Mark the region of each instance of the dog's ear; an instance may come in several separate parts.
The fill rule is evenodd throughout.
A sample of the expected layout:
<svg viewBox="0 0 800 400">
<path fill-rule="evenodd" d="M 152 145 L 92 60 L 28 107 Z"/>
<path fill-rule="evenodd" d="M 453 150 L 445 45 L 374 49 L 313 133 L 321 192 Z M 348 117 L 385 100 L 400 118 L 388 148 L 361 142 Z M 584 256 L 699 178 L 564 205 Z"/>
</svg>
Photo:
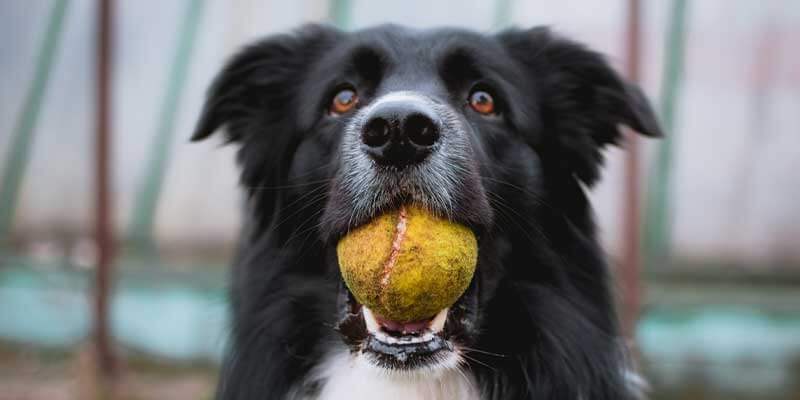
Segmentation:
<svg viewBox="0 0 800 400">
<path fill-rule="evenodd" d="M 606 144 L 616 144 L 621 138 L 620 125 L 625 125 L 643 134 L 656 137 L 662 134 L 655 115 L 647 99 L 638 87 L 624 79 L 611 68 L 603 56 L 579 44 L 554 35 L 548 28 L 539 27 L 528 30 L 510 30 L 499 34 L 499 40 L 528 76 L 528 88 L 539 103 L 538 111 L 542 124 L 542 134 L 536 140 L 551 167 L 575 176 L 587 185 L 591 185 L 597 181 L 603 160 L 602 149 Z"/>
<path fill-rule="evenodd" d="M 268 125 L 289 117 L 287 112 L 306 70 L 322 49 L 330 45 L 340 33 L 335 28 L 318 25 L 307 25 L 290 34 L 272 36 L 248 46 L 232 57 L 215 79 L 207 93 L 205 104 L 191 140 L 198 141 L 206 138 L 220 128 L 224 127 L 229 141 L 238 141 L 248 134 L 248 128 L 258 121 L 260 126 Z"/>
</svg>

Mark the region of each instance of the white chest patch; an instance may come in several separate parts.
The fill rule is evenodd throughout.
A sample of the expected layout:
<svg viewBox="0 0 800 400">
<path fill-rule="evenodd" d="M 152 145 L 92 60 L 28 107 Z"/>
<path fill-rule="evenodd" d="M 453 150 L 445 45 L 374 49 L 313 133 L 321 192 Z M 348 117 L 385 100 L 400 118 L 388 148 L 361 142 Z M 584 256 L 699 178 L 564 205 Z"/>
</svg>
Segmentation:
<svg viewBox="0 0 800 400">
<path fill-rule="evenodd" d="M 315 400 L 372 400 L 376 399 L 387 400 L 478 400 L 480 396 L 473 377 L 470 373 L 457 367 L 413 372 L 396 372 L 384 370 L 373 365 L 362 356 L 355 356 L 347 352 L 340 352 L 330 357 L 315 370 L 315 378 L 323 382 L 319 395 Z"/>
</svg>

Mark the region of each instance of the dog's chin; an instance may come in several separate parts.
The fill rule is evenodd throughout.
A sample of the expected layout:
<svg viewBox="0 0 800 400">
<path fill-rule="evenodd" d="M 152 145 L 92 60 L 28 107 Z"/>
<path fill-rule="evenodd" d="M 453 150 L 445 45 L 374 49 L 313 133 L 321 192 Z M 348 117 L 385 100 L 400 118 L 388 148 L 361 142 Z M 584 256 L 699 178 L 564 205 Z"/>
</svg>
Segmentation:
<svg viewBox="0 0 800 400">
<path fill-rule="evenodd" d="M 469 330 L 473 320 L 470 304 L 474 300 L 475 292 L 471 286 L 452 306 L 439 311 L 436 315 L 429 319 L 407 323 L 400 323 L 384 319 L 365 306 L 358 303 L 346 287 L 342 284 L 340 299 L 341 318 L 337 328 L 352 352 L 377 368 L 388 372 L 402 374 L 431 373 L 457 368 L 463 361 L 461 349 L 468 344 Z"/>
</svg>

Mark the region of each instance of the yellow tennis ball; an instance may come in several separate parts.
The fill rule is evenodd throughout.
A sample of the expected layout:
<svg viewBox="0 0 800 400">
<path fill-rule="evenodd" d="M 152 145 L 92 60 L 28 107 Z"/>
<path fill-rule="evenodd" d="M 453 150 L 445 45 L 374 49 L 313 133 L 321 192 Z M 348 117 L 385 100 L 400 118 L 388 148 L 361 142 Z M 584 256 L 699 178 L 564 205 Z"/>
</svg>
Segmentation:
<svg viewBox="0 0 800 400">
<path fill-rule="evenodd" d="M 384 318 L 398 322 L 420 321 L 432 317 L 441 310 L 452 305 L 468 287 L 474 273 L 477 260 L 477 241 L 473 232 L 467 227 L 436 216 L 420 207 L 411 205 L 379 216 L 369 223 L 354 230 L 340 240 L 337 246 L 337 252 L 341 273 L 345 282 L 357 301 Z"/>
</svg>

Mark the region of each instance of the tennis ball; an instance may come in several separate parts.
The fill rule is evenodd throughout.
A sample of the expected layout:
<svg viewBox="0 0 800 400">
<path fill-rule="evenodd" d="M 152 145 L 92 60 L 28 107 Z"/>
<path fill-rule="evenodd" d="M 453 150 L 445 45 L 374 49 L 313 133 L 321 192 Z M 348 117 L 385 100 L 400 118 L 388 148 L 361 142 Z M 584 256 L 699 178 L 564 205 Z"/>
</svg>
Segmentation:
<svg viewBox="0 0 800 400">
<path fill-rule="evenodd" d="M 381 215 L 343 237 L 337 245 L 337 254 L 342 277 L 357 301 L 385 319 L 398 322 L 413 322 L 432 317 L 441 310 L 452 305 L 467 288 L 474 274 L 477 258 L 477 241 L 473 232 L 467 227 L 436 216 L 418 206 L 410 205 Z"/>
</svg>

